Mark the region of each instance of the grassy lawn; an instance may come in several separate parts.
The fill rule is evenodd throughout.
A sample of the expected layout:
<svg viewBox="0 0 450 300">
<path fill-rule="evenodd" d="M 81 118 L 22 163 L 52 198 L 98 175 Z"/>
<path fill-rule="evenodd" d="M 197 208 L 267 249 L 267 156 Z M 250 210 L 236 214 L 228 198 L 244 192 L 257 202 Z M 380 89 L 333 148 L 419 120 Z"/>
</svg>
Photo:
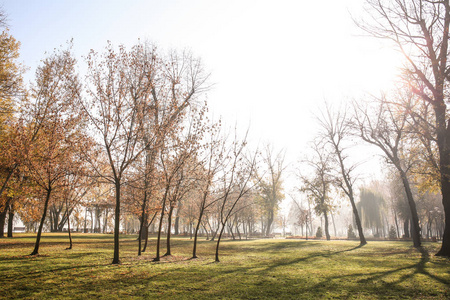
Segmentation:
<svg viewBox="0 0 450 300">
<path fill-rule="evenodd" d="M 187 238 L 173 238 L 172 251 L 174 255 L 157 263 L 150 260 L 154 257 L 155 239 L 150 240 L 149 252 L 138 258 L 136 236 L 121 236 L 121 265 L 114 266 L 110 264 L 112 260 L 112 235 L 90 234 L 74 234 L 74 250 L 66 250 L 68 237 L 63 234 L 43 234 L 39 257 L 26 256 L 33 250 L 34 235 L 17 234 L 13 239 L 0 239 L 0 299 L 24 298 L 31 299 L 65 299 L 69 298 L 90 299 L 140 298 L 155 299 L 315 299 L 323 298 L 364 299 L 411 299 L 450 299 L 450 260 L 433 256 L 439 244 L 424 244 L 430 255 L 423 255 L 412 247 L 410 242 L 371 242 L 360 249 L 356 241 L 313 241 L 277 239 L 271 240 L 223 241 L 220 263 L 213 263 L 214 243 L 201 240 L 198 251 L 200 259 L 189 260 L 193 242 Z"/>
</svg>

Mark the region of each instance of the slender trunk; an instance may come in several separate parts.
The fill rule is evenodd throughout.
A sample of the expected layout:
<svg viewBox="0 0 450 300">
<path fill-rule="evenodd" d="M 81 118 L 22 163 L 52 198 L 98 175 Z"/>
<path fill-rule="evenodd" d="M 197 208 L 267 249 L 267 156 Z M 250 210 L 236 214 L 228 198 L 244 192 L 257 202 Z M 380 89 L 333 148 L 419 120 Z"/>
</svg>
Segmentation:
<svg viewBox="0 0 450 300">
<path fill-rule="evenodd" d="M 200 212 L 197 224 L 195 230 L 194 234 L 194 238 L 193 253 L 192 258 L 197 258 L 196 251 L 197 251 L 197 247 L 198 233 L 202 219 L 204 211 L 204 209 L 201 209 Z"/>
<path fill-rule="evenodd" d="M 367 244 L 367 242 L 364 235 L 361 220 L 355 202 L 353 194 L 353 192 L 351 192 L 349 196 L 349 199 L 351 203 L 353 214 L 358 231 L 360 241 L 360 245 L 362 246 L 366 244 Z"/>
<path fill-rule="evenodd" d="M 271 233 L 271 229 L 274 217 L 274 213 L 272 209 L 270 212 L 269 210 L 269 213 L 267 225 L 266 232 L 266 236 L 269 236 Z"/>
<path fill-rule="evenodd" d="M 141 217 L 140 219 L 140 223 L 138 239 L 138 256 L 142 255 L 141 254 L 141 247 L 142 235 L 142 231 L 144 227 L 144 223 L 147 223 L 146 216 L 146 208 L 147 196 L 147 192 L 145 189 L 144 193 L 144 197 L 143 200 Z"/>
<path fill-rule="evenodd" d="M 326 211 L 324 211 L 324 215 L 325 227 L 325 232 L 326 238 L 329 242 L 330 238 L 329 229 L 328 226 L 329 228 L 328 224 L 329 226 L 328 221 L 328 216 Z"/>
<path fill-rule="evenodd" d="M 165 205 L 167 197 L 168 189 L 169 188 L 167 188 L 164 196 L 161 210 L 160 220 L 158 229 L 157 242 L 156 253 L 156 257 L 152 260 L 155 261 L 160 261 L 160 245 L 162 226 L 164 217 L 165 209 Z"/>
<path fill-rule="evenodd" d="M 42 231 L 46 216 L 51 193 L 52 188 L 48 188 L 47 190 L 46 201 L 45 199 L 43 214 L 40 223 L 39 227 L 35 244 L 35 247 L 33 251 L 30 255 L 38 255 L 39 253 L 39 248 Z"/>
<path fill-rule="evenodd" d="M 412 194 L 408 179 L 405 172 L 403 170 L 399 170 L 405 190 L 411 214 L 412 230 L 411 234 L 412 234 L 413 241 L 414 247 L 419 248 L 421 245 L 420 233 L 419 220 L 416 205 Z"/>
<path fill-rule="evenodd" d="M 166 238 L 167 246 L 166 253 L 163 255 L 166 256 L 170 256 L 171 254 L 170 237 L 171 239 L 171 225 L 173 210 L 174 208 L 171 204 L 168 215 L 168 219 L 167 240 Z"/>
<path fill-rule="evenodd" d="M 144 247 L 142 251 L 143 252 L 145 252 L 148 244 L 149 230 L 150 226 L 152 226 L 157 214 L 157 212 L 155 212 L 152 218 L 148 224 L 146 224 L 145 239 Z"/>
<path fill-rule="evenodd" d="M 118 264 L 120 263 L 119 254 L 119 244 L 120 222 L 120 196 L 121 190 L 120 181 L 117 177 L 116 180 L 115 184 L 116 202 L 115 210 L 114 231 L 114 254 L 112 264 Z"/>
<path fill-rule="evenodd" d="M 85 207 L 85 212 L 84 227 L 84 233 L 87 233 L 87 207 Z"/>
<path fill-rule="evenodd" d="M 9 206 L 8 221 L 7 237 L 13 238 L 13 227 L 14 221 L 13 223 L 14 217 L 14 209 L 13 204 L 12 202 Z"/>
<path fill-rule="evenodd" d="M 174 233 L 175 235 L 179 235 L 179 221 L 180 217 L 177 215 L 175 219 L 174 226 Z"/>
<path fill-rule="evenodd" d="M 143 248 L 141 252 L 145 252 L 148 244 L 149 228 L 148 224 L 143 227 L 145 228 L 144 235 L 144 244 Z"/>
<path fill-rule="evenodd" d="M 400 238 L 399 233 L 400 235 L 399 230 L 398 220 L 397 213 L 394 209 L 394 219 L 397 231 L 397 238 Z"/>
<path fill-rule="evenodd" d="M 404 234 L 405 238 L 409 238 L 410 237 L 409 230 L 409 219 L 406 219 L 404 222 Z"/>
<path fill-rule="evenodd" d="M 222 227 L 219 234 L 217 241 L 215 255 L 215 262 L 220 262 L 219 257 L 219 247 L 221 239 L 222 236 L 225 228 L 226 223 L 222 224 Z"/>
<path fill-rule="evenodd" d="M 69 214 L 67 220 L 68 229 L 69 243 L 69 247 L 65 249 L 67 250 L 71 250 L 73 245 L 71 232 L 70 223 L 70 216 Z"/>
<path fill-rule="evenodd" d="M 231 236 L 234 241 L 235 239 L 235 238 L 232 228 L 233 224 L 229 221 L 227 225 L 228 225 L 228 231 Z"/>
<path fill-rule="evenodd" d="M 335 224 L 334 215 L 331 213 L 330 213 L 333 224 L 333 226 L 335 237 L 337 237 L 336 227 Z"/>
</svg>

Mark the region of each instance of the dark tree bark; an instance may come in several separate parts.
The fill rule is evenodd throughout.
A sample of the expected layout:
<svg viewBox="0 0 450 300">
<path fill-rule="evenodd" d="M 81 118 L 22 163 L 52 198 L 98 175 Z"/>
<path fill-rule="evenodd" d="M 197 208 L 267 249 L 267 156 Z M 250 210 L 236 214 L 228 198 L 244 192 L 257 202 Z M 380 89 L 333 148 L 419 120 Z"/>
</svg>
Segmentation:
<svg viewBox="0 0 450 300">
<path fill-rule="evenodd" d="M 120 248 L 119 245 L 120 223 L 120 197 L 121 187 L 120 180 L 119 180 L 115 182 L 115 193 L 116 203 L 115 210 L 114 231 L 114 251 L 112 264 L 120 264 L 119 253 Z"/>
<path fill-rule="evenodd" d="M 171 239 L 170 241 L 171 235 L 172 217 L 174 207 L 171 204 L 171 206 L 168 213 L 168 220 L 167 233 L 167 237 L 166 241 L 167 245 L 166 252 L 164 255 L 165 256 L 171 256 Z"/>
<path fill-rule="evenodd" d="M 4 238 L 4 229 L 6 218 L 8 212 L 8 208 L 11 201 L 11 198 L 8 197 L 4 207 L 3 211 L 0 212 L 0 238 Z"/>
<path fill-rule="evenodd" d="M 13 203 L 12 203 L 9 205 L 8 222 L 7 237 L 11 238 L 13 237 L 13 233 L 14 217 L 14 210 Z"/>
<path fill-rule="evenodd" d="M 47 213 L 48 206 L 52 189 L 50 186 L 47 190 L 42 217 L 40 223 L 36 239 L 35 246 L 35 247 L 32 253 L 30 254 L 31 256 L 40 254 L 39 253 L 39 249 L 41 236 L 43 227 Z"/>
</svg>

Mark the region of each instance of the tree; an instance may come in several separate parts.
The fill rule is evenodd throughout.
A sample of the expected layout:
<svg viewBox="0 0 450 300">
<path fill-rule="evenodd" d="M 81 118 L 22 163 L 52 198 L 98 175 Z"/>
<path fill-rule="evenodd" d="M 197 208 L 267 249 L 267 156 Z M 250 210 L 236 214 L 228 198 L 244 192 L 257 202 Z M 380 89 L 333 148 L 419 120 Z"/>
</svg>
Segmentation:
<svg viewBox="0 0 450 300">
<path fill-rule="evenodd" d="M 269 236 L 272 230 L 272 225 L 274 221 L 276 212 L 280 201 L 284 199 L 285 195 L 283 193 L 282 178 L 283 171 L 287 168 L 284 164 L 285 151 L 282 150 L 275 155 L 274 154 L 273 146 L 266 144 L 262 158 L 264 164 L 267 169 L 262 175 L 256 174 L 258 185 L 260 204 L 267 217 L 267 223 L 265 227 L 265 235 Z"/>
<path fill-rule="evenodd" d="M 349 121 L 347 107 L 335 113 L 333 113 L 327 104 L 326 111 L 319 119 L 320 125 L 324 131 L 323 136 L 324 140 L 332 147 L 334 154 L 335 161 L 338 165 L 340 170 L 335 182 L 339 188 L 343 191 L 348 198 L 351 204 L 354 218 L 358 231 L 361 246 L 367 244 L 363 231 L 359 214 L 356 206 L 354 192 L 354 185 L 357 178 L 354 175 L 354 171 L 357 165 L 348 163 L 348 157 L 347 153 L 348 147 L 346 144 L 346 140 L 351 136 L 351 124 Z"/>
<path fill-rule="evenodd" d="M 207 139 L 202 152 L 201 151 L 202 156 L 200 159 L 201 166 L 199 169 L 199 182 L 200 198 L 198 204 L 198 212 L 197 223 L 194 232 L 193 254 L 191 258 L 197 258 L 197 250 L 198 232 L 203 221 L 203 217 L 208 208 L 215 204 L 220 199 L 218 199 L 211 195 L 212 189 L 216 185 L 217 176 L 223 167 L 223 161 L 227 155 L 225 147 L 226 143 L 225 138 L 222 137 L 220 133 L 220 121 L 218 125 L 212 124 L 208 127 L 207 134 Z"/>
<path fill-rule="evenodd" d="M 89 85 L 88 92 L 89 96 L 87 101 L 83 101 L 84 112 L 89 116 L 93 129 L 101 138 L 102 144 L 97 145 L 107 159 L 107 166 L 95 166 L 96 172 L 115 186 L 115 199 L 114 252 L 113 264 L 119 264 L 119 240 L 121 197 L 121 188 L 126 180 L 127 172 L 132 164 L 140 157 L 154 140 L 146 141 L 143 137 L 146 121 L 155 115 L 154 111 L 161 112 L 155 116 L 164 119 L 167 127 L 176 122 L 182 112 L 195 100 L 196 96 L 204 90 L 204 84 L 207 78 L 204 72 L 201 62 L 188 53 L 180 55 L 172 51 L 165 60 L 159 56 L 155 48 L 147 45 L 138 44 L 128 51 L 121 45 L 118 52 L 109 43 L 104 54 L 98 62 L 98 55 L 92 51 L 87 59 L 89 71 L 88 78 Z"/>
<path fill-rule="evenodd" d="M 4 29 L 0 35 L 0 151 L 1 155 L 0 164 L 0 199 L 5 199 L 8 197 L 1 197 L 7 187 L 9 181 L 19 165 L 20 157 L 17 157 L 15 152 L 10 148 L 10 142 L 17 138 L 17 117 L 15 113 L 16 108 L 15 101 L 19 95 L 23 94 L 22 76 L 24 69 L 17 61 L 19 54 L 20 43 L 9 33 L 8 29 Z M 6 14 L 0 9 L 0 27 L 6 27 Z M 8 207 L 7 203 L 0 200 L 0 215 L 4 214 Z"/>
<path fill-rule="evenodd" d="M 448 61 L 449 53 L 448 45 L 449 41 L 450 5 L 449 0 L 434 1 L 428 0 L 396 0 L 392 1 L 382 0 L 367 0 L 371 16 L 371 21 L 358 23 L 365 31 L 376 37 L 390 39 L 403 54 L 407 62 L 405 69 L 405 77 L 409 84 L 409 88 L 425 102 L 430 103 L 434 110 L 435 124 L 435 133 L 439 154 L 440 187 L 445 214 L 445 226 L 442 246 L 436 255 L 450 257 L 450 117 L 448 111 L 448 84 L 450 80 L 450 66 Z"/>
<path fill-rule="evenodd" d="M 360 191 L 360 200 L 357 204 L 357 207 L 360 212 L 364 226 L 364 227 L 372 229 L 374 236 L 379 237 L 380 234 L 379 229 L 383 227 L 383 222 L 382 218 L 384 203 L 384 199 L 378 194 L 368 189 L 362 188 Z"/>
<path fill-rule="evenodd" d="M 414 161 L 414 157 L 408 157 L 408 154 L 415 155 L 408 150 L 408 144 L 405 138 L 408 115 L 400 106 L 393 104 L 396 102 L 389 102 L 385 94 L 380 98 L 376 99 L 375 106 L 371 109 L 374 113 L 370 115 L 367 108 L 357 108 L 355 118 L 356 128 L 359 132 L 359 136 L 366 142 L 375 146 L 381 150 L 385 156 L 388 162 L 394 166 L 400 175 L 406 194 L 408 203 L 411 213 L 413 233 L 412 232 L 414 247 L 421 247 L 419 222 L 417 210 L 408 176 L 408 173 L 411 165 Z M 405 103 L 411 103 L 412 94 L 406 92 L 405 96 L 401 94 L 397 95 L 397 100 L 400 99 Z"/>
<path fill-rule="evenodd" d="M 39 67 L 36 73 L 36 86 L 32 93 L 33 100 L 28 110 L 29 121 L 26 125 L 25 134 L 23 138 L 23 147 L 25 155 L 25 163 L 27 174 L 36 185 L 41 189 L 42 193 L 38 196 L 43 197 L 43 206 L 41 219 L 34 249 L 31 255 L 38 255 L 41 235 L 52 193 L 64 185 L 63 179 L 66 174 L 75 170 L 79 167 L 78 160 L 78 155 L 75 150 L 81 144 L 86 147 L 84 136 L 84 123 L 81 116 L 73 113 L 73 109 L 76 97 L 79 92 L 80 86 L 75 69 L 75 59 L 73 59 L 69 50 L 55 53 L 43 61 L 43 66 Z"/>
<path fill-rule="evenodd" d="M 230 154 L 225 159 L 226 161 L 220 177 L 220 184 L 219 189 L 221 196 L 218 202 L 220 227 L 217 239 L 215 255 L 215 262 L 220 262 L 219 257 L 219 248 L 222 236 L 228 221 L 233 214 L 240 200 L 246 196 L 251 191 L 254 186 L 250 184 L 254 174 L 256 166 L 257 152 L 246 157 L 247 133 L 241 141 L 238 138 L 236 133 L 234 140 L 230 146 Z"/>
<path fill-rule="evenodd" d="M 315 211 L 320 215 L 324 215 L 325 225 L 325 233 L 327 240 L 330 240 L 328 216 L 332 208 L 330 195 L 333 181 L 333 177 L 331 174 L 331 153 L 327 151 L 320 142 L 314 141 L 311 148 L 313 152 L 312 156 L 303 161 L 310 167 L 311 174 L 305 174 L 299 173 L 298 176 L 301 181 L 301 186 L 299 190 L 307 195 L 308 198 L 314 202 L 315 206 Z"/>
</svg>

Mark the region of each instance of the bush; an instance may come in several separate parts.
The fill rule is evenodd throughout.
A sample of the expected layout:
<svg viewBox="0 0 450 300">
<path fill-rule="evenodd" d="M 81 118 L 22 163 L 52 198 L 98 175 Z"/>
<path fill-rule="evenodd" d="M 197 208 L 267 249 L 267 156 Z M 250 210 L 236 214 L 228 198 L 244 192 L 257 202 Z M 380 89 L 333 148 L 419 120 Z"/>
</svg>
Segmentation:
<svg viewBox="0 0 450 300">
<path fill-rule="evenodd" d="M 395 228 L 392 224 L 390 227 L 389 234 L 389 239 L 397 239 L 397 233 Z"/>
<path fill-rule="evenodd" d="M 317 229 L 316 234 L 316 238 L 322 238 L 322 236 L 323 236 L 321 227 L 319 226 Z"/>
<path fill-rule="evenodd" d="M 348 227 L 348 231 L 347 233 L 348 239 L 356 239 L 356 235 L 351 224 Z"/>
</svg>

